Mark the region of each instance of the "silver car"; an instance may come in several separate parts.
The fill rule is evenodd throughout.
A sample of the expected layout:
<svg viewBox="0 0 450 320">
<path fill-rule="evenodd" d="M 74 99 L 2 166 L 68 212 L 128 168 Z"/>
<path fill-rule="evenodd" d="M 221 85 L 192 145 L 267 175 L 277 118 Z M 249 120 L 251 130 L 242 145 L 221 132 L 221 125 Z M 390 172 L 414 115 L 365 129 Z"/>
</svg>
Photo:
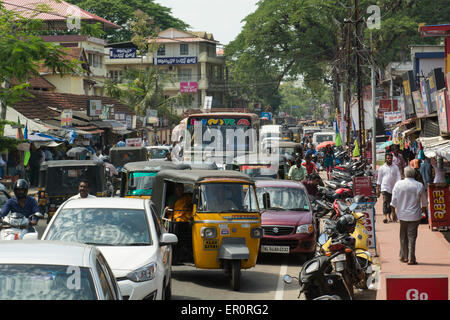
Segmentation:
<svg viewBox="0 0 450 320">
<path fill-rule="evenodd" d="M 21 241 L 0 241 L 0 300 L 122 300 L 119 287 L 109 266 L 105 259 L 98 249 L 93 246 L 83 244 L 55 241 L 25 240 Z"/>
</svg>

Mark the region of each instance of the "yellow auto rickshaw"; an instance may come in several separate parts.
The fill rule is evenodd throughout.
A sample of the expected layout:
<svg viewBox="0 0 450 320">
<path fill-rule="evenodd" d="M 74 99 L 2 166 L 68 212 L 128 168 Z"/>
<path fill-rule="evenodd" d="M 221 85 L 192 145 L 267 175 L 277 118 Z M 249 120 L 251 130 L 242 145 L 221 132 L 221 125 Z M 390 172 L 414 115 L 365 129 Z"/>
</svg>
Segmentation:
<svg viewBox="0 0 450 320">
<path fill-rule="evenodd" d="M 253 180 L 244 173 L 228 170 L 162 170 L 156 175 L 153 190 L 152 200 L 168 231 L 176 234 L 179 240 L 177 245 L 173 249 L 173 264 L 194 263 L 196 268 L 209 269 L 223 269 L 230 278 L 233 290 L 240 290 L 241 269 L 249 269 L 256 265 L 260 242 L 262 236 L 261 217 Z"/>
</svg>

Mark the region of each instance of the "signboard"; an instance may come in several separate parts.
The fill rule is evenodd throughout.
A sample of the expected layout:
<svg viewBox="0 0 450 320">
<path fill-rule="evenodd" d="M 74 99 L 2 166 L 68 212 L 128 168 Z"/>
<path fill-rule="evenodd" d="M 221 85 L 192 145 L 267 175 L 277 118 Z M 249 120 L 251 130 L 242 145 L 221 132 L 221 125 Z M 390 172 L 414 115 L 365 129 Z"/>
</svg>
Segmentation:
<svg viewBox="0 0 450 320">
<path fill-rule="evenodd" d="M 429 89 L 426 79 L 421 79 L 420 82 L 420 89 L 425 112 L 426 116 L 427 115 L 431 113 L 429 102 L 430 104 Z"/>
<path fill-rule="evenodd" d="M 417 90 L 417 91 L 412 92 L 412 95 L 415 107 L 416 115 L 420 118 L 425 116 L 426 114 L 422 97 L 421 92 Z"/>
<path fill-rule="evenodd" d="M 196 57 L 159 57 L 155 59 L 154 60 L 154 64 L 157 65 L 169 65 L 188 64 L 197 64 L 198 62 L 198 58 Z"/>
<path fill-rule="evenodd" d="M 131 139 L 126 139 L 125 142 L 127 147 L 138 147 L 142 146 L 143 140 L 142 142 L 142 138 L 129 138 Z"/>
<path fill-rule="evenodd" d="M 418 276 L 396 275 L 386 275 L 386 300 L 448 300 L 448 277 L 444 275 L 429 275 L 431 276 L 423 275 Z"/>
<path fill-rule="evenodd" d="M 198 83 L 196 82 L 180 82 L 180 92 L 183 93 L 194 93 L 198 92 Z"/>
<path fill-rule="evenodd" d="M 364 214 L 364 225 L 368 233 L 368 248 L 371 249 L 375 249 L 376 252 L 376 245 L 375 222 L 375 214 L 374 203 L 370 202 L 365 202 L 367 203 L 356 203 L 356 208 L 354 209 L 356 212 Z"/>
<path fill-rule="evenodd" d="M 63 109 L 61 113 L 61 127 L 68 127 L 72 126 L 72 121 L 73 117 L 72 113 L 72 109 Z"/>
<path fill-rule="evenodd" d="M 444 187 L 441 187 L 435 184 L 428 184 L 428 197 L 429 201 L 428 205 L 429 213 L 429 224 L 431 229 L 442 227 L 450 226 L 450 190 L 448 186 Z"/>
<path fill-rule="evenodd" d="M 131 115 L 126 115 L 126 125 L 127 129 L 132 129 L 133 123 L 133 119 Z"/>
<path fill-rule="evenodd" d="M 114 105 L 103 105 L 102 108 L 102 113 L 100 117 L 103 120 L 114 119 Z"/>
<path fill-rule="evenodd" d="M 102 115 L 102 101 L 100 100 L 87 100 L 87 115 L 91 117 L 98 117 Z"/>
<path fill-rule="evenodd" d="M 110 59 L 124 59 L 137 58 L 137 52 L 136 48 L 111 48 L 110 51 Z"/>
<path fill-rule="evenodd" d="M 359 195 L 366 196 L 371 196 L 372 194 L 372 178 L 370 177 L 353 177 L 353 195 L 355 196 Z"/>
<path fill-rule="evenodd" d="M 384 112 L 384 123 L 387 124 L 394 124 L 402 121 L 402 112 L 400 111 L 397 111 L 393 112 Z"/>
<path fill-rule="evenodd" d="M 378 114 L 378 118 L 383 118 L 383 114 L 386 112 L 398 111 L 398 101 L 396 100 L 385 99 L 381 99 L 379 102 Z"/>
<path fill-rule="evenodd" d="M 445 89 L 436 92 L 436 105 L 438 113 L 438 118 L 440 130 L 440 132 L 445 133 L 449 132 L 447 117 L 447 111 L 446 100 Z"/>
<path fill-rule="evenodd" d="M 404 95 L 405 113 L 406 118 L 410 118 L 414 116 L 415 115 L 414 102 L 412 96 L 412 91 L 415 91 L 413 76 L 413 75 L 412 71 L 407 71 L 403 76 L 403 91 Z"/>
<path fill-rule="evenodd" d="M 204 105 L 204 110 L 211 110 L 213 97 L 211 96 L 205 96 Z"/>
</svg>

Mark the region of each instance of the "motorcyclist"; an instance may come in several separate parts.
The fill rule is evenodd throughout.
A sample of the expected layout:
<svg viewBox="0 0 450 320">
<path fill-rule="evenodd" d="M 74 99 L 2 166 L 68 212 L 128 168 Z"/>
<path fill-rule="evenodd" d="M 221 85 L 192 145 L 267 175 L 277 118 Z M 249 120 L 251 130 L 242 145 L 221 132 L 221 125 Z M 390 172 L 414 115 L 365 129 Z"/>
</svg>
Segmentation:
<svg viewBox="0 0 450 320">
<path fill-rule="evenodd" d="M 19 179 L 14 182 L 13 186 L 13 190 L 15 197 L 10 198 L 3 207 L 0 214 L 1 219 L 11 212 L 15 212 L 23 214 L 26 218 L 30 218 L 34 214 L 41 216 L 39 209 L 38 204 L 35 198 L 27 195 L 28 194 L 29 186 L 28 182 L 24 179 Z M 30 220 L 30 227 L 37 224 L 38 220 L 37 216 L 33 216 Z"/>
</svg>

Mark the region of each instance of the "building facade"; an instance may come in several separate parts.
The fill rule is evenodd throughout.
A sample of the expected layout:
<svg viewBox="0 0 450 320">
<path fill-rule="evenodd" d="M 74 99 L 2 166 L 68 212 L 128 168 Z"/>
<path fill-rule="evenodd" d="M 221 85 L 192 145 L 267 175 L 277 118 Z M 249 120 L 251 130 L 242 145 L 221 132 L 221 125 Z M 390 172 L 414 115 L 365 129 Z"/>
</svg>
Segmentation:
<svg viewBox="0 0 450 320">
<path fill-rule="evenodd" d="M 120 81 L 121 74 L 128 68 L 148 68 L 155 65 L 162 74 L 159 84 L 162 88 L 166 99 L 181 95 L 183 99 L 176 100 L 173 111 L 180 115 L 188 109 L 197 109 L 202 107 L 207 96 L 212 97 L 212 106 L 223 106 L 225 88 L 225 60 L 223 55 L 217 55 L 218 41 L 214 40 L 213 36 L 205 32 L 186 32 L 170 28 L 159 33 L 157 37 L 150 40 L 150 44 L 154 44 L 158 50 L 154 53 L 150 52 L 145 56 L 137 56 L 135 47 L 130 43 L 111 44 L 107 47 L 105 63 L 109 77 Z"/>
</svg>

